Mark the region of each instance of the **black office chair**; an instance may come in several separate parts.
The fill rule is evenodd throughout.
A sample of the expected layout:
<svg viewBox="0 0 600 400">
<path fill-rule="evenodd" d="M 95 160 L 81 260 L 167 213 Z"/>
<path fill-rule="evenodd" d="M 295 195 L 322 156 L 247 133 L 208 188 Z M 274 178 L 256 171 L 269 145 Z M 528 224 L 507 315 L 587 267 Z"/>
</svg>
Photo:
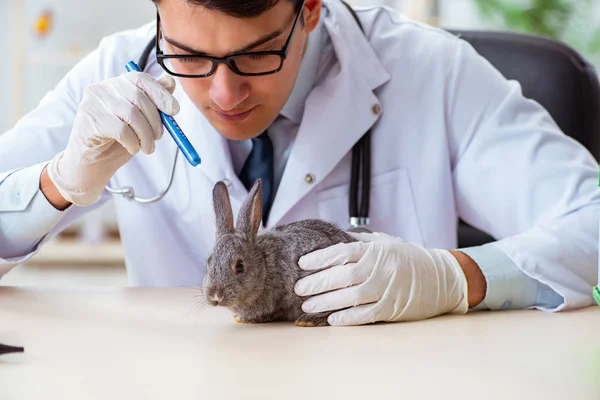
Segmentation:
<svg viewBox="0 0 600 400">
<path fill-rule="evenodd" d="M 564 133 L 580 142 L 593 154 L 596 159 L 600 159 L 600 84 L 594 67 L 572 48 L 560 42 L 541 37 L 510 32 L 488 31 L 470 31 L 448 30 L 452 33 L 461 37 L 469 43 L 507 78 L 517 80 L 521 85 L 525 96 L 538 102 L 547 109 Z M 463 221 L 459 221 L 458 236 L 459 247 L 477 246 L 494 241 L 493 237 L 467 224 Z"/>
</svg>

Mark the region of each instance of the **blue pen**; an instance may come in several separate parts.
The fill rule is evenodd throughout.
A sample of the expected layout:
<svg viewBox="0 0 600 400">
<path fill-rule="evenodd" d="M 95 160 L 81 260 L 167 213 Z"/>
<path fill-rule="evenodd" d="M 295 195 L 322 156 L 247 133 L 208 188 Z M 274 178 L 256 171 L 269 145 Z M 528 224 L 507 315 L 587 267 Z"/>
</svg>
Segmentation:
<svg viewBox="0 0 600 400">
<path fill-rule="evenodd" d="M 159 113 L 163 124 L 190 164 L 195 167 L 201 163 L 200 157 L 177 123 L 172 116 L 170 116 L 159 110 Z M 135 62 L 131 61 L 125 66 L 128 72 L 134 71 L 141 72 L 141 70 Z"/>
</svg>

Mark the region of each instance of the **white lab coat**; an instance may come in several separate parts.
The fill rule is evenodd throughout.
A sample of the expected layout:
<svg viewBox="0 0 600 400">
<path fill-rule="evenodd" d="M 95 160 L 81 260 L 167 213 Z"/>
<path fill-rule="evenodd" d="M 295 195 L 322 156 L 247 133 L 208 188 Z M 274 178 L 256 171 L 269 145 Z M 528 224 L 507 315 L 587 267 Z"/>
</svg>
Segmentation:
<svg viewBox="0 0 600 400">
<path fill-rule="evenodd" d="M 414 23 L 389 10 L 372 6 L 358 12 L 367 34 L 366 38 L 341 2 L 328 2 L 331 15 L 325 22 L 339 61 L 322 84 L 313 90 L 306 101 L 305 114 L 270 213 L 269 226 L 307 218 L 323 218 L 347 229 L 351 147 L 372 127 L 372 180 L 370 228 L 435 248 L 456 248 L 458 217 L 499 239 L 496 245 L 526 274 L 550 286 L 566 300 L 559 309 L 591 305 L 591 287 L 596 279 L 600 198 L 596 184 L 597 161 L 582 146 L 564 135 L 540 105 L 522 97 L 518 83 L 507 81 L 465 42 L 440 30 Z M 204 273 L 204 264 L 215 240 L 212 189 L 217 180 L 227 180 L 235 214 L 248 193 L 232 169 L 227 144 L 179 88 L 175 94 L 182 107 L 176 119 L 202 157 L 202 164 L 194 169 L 180 156 L 172 191 L 160 202 L 146 205 L 114 197 L 131 285 L 199 285 Z M 154 23 L 138 29 L 109 36 L 95 51 L 76 66 L 45 99 L 12 130 L 0 137 L 0 172 L 47 161 L 66 146 L 77 106 L 86 85 L 121 74 L 127 61 L 137 60 L 154 33 Z M 111 186 L 134 186 L 137 195 L 147 197 L 160 193 L 168 182 L 175 144 L 166 133 L 152 156 L 138 154 L 114 175 Z M 89 210 L 73 206 L 53 234 Z M 163 72 L 153 61 L 149 72 L 157 76 Z M 5 267 L 17 261 L 2 260 Z"/>
</svg>

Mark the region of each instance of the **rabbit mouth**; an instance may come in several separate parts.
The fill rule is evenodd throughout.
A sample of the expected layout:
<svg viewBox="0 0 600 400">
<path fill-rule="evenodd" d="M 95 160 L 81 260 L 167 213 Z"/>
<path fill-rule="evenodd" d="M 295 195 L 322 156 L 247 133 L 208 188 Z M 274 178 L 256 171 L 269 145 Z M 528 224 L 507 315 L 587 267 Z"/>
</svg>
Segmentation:
<svg viewBox="0 0 600 400">
<path fill-rule="evenodd" d="M 226 302 L 225 296 L 224 296 L 222 291 L 218 290 L 208 290 L 205 297 L 209 305 L 214 306 L 224 306 Z"/>
<path fill-rule="evenodd" d="M 211 306 L 226 306 L 226 303 L 224 298 L 222 297 L 213 296 L 208 298 L 208 301 Z"/>
<path fill-rule="evenodd" d="M 207 297 L 207 301 L 211 306 L 216 307 L 225 307 L 230 308 L 234 306 L 236 306 L 236 302 L 232 299 L 224 296 L 222 294 L 217 293 Z"/>
</svg>

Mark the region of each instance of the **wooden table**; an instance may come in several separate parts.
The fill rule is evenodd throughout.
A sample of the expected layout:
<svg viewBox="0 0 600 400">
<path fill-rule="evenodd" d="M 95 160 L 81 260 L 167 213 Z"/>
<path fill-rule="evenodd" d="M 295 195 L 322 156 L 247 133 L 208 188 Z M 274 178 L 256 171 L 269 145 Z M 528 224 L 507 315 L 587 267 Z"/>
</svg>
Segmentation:
<svg viewBox="0 0 600 400">
<path fill-rule="evenodd" d="M 600 399 L 600 308 L 596 306 L 568 313 L 550 314 L 537 311 L 482 312 L 464 316 L 447 316 L 415 323 L 379 324 L 357 327 L 300 328 L 290 324 L 243 325 L 235 323 L 228 310 L 212 308 L 193 313 L 197 293 L 192 289 L 163 289 L 73 290 L 0 287 L 0 343 L 24 346 L 26 353 L 0 356 L 0 400 L 164 399 L 193 400 L 238 399 L 456 399 L 572 399 L 583 400 Z"/>
</svg>

